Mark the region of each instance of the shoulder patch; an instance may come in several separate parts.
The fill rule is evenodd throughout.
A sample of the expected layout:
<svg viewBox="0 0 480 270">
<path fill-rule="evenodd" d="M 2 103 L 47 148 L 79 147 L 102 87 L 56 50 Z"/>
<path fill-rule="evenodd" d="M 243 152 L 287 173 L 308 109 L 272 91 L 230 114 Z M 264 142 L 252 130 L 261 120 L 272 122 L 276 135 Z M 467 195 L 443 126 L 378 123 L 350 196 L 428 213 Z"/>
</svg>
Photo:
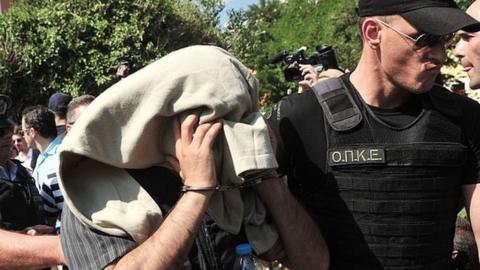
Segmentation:
<svg viewBox="0 0 480 270">
<path fill-rule="evenodd" d="M 58 177 L 57 176 L 57 174 L 56 173 L 52 173 L 47 175 L 47 179 L 50 179 Z"/>
<path fill-rule="evenodd" d="M 315 84 L 312 88 L 318 101 L 322 108 L 329 125 L 336 131 L 347 131 L 352 129 L 359 125 L 363 118 L 359 108 L 341 80 L 337 78 L 331 78 Z"/>
</svg>

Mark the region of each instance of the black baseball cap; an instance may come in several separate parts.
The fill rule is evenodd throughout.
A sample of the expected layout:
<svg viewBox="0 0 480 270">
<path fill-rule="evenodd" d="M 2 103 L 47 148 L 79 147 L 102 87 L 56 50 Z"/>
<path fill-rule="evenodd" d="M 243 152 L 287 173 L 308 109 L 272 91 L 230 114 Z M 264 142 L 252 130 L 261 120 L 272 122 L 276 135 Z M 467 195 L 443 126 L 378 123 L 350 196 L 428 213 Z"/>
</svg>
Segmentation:
<svg viewBox="0 0 480 270">
<path fill-rule="evenodd" d="M 12 104 L 12 103 L 11 99 L 7 96 L 2 94 L 0 94 L 0 128 L 7 128 L 12 127 L 14 126 L 14 122 L 10 119 L 8 117 L 7 113 L 10 108 Z"/>
<path fill-rule="evenodd" d="M 68 94 L 57 92 L 50 96 L 48 104 L 48 107 L 51 111 L 62 114 L 66 114 L 67 110 L 68 103 L 72 100 L 72 96 Z"/>
<path fill-rule="evenodd" d="M 431 34 L 438 35 L 446 35 L 457 31 L 461 29 L 468 32 L 475 32 L 480 30 L 480 22 L 471 17 L 458 7 L 453 0 L 364 0 L 359 0 L 358 4 L 357 13 L 361 17 L 396 15 L 396 14 L 401 16 L 420 31 Z"/>
</svg>

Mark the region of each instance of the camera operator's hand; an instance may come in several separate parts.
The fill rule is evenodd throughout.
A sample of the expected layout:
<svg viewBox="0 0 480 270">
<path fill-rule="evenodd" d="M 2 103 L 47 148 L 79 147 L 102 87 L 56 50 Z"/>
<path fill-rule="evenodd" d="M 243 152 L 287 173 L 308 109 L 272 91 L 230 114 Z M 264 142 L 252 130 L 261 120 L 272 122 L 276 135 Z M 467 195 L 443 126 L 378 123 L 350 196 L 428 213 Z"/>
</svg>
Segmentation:
<svg viewBox="0 0 480 270">
<path fill-rule="evenodd" d="M 298 89 L 298 93 L 301 93 L 305 91 L 310 90 L 313 85 L 318 81 L 318 72 L 316 68 L 314 66 L 310 65 L 304 65 L 300 64 L 300 71 L 304 79 L 303 80 L 298 82 L 299 87 Z"/>
<path fill-rule="evenodd" d="M 185 185 L 193 187 L 210 187 L 215 186 L 217 182 L 215 170 L 215 166 L 212 148 L 216 138 L 221 129 L 222 125 L 220 122 L 205 123 L 200 125 L 198 124 L 199 116 L 195 114 L 191 114 L 186 117 L 184 121 L 180 124 L 179 119 L 175 119 L 173 125 L 175 139 L 176 153 L 176 160 L 169 156 L 167 159 L 173 168 L 178 171 Z"/>
<path fill-rule="evenodd" d="M 330 78 L 334 78 L 342 76 L 344 73 L 343 71 L 336 69 L 329 69 L 325 71 L 323 71 L 318 74 L 318 81 L 324 80 Z"/>
</svg>

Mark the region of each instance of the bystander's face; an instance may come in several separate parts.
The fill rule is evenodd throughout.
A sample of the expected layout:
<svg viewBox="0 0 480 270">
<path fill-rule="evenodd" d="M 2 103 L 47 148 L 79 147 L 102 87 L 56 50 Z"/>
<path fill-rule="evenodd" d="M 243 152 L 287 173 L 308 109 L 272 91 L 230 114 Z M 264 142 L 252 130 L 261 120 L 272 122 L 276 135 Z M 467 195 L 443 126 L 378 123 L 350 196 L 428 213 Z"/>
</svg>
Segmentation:
<svg viewBox="0 0 480 270">
<path fill-rule="evenodd" d="M 11 153 L 13 144 L 12 141 L 13 127 L 7 127 L 5 128 L 0 128 L 0 163 L 3 163 L 11 157 Z"/>
<path fill-rule="evenodd" d="M 25 123 L 25 121 L 26 120 L 22 119 L 22 130 L 24 134 L 24 138 L 27 145 L 27 147 L 32 148 L 34 147 L 33 139 L 31 135 L 31 128 L 28 128 Z"/>
<path fill-rule="evenodd" d="M 75 123 L 79 117 L 85 110 L 89 105 L 90 104 L 83 104 L 85 105 L 80 105 L 74 109 L 73 110 L 70 117 L 67 119 L 67 123 L 66 126 L 67 132 L 70 131 L 70 130 Z"/>
<path fill-rule="evenodd" d="M 460 60 L 460 62 L 464 68 L 464 70 L 468 75 L 470 79 L 470 86 L 472 89 L 476 89 L 480 88 L 480 32 L 470 33 L 462 31 L 459 31 L 460 40 L 457 44 L 455 50 L 455 54 Z M 477 20 L 480 20 L 480 1 L 476 1 L 468 8 L 467 13 L 471 16 Z"/>
<path fill-rule="evenodd" d="M 13 144 L 17 151 L 20 152 L 26 153 L 28 151 L 28 147 L 25 140 L 22 135 L 17 134 L 13 134 L 12 137 Z"/>
<path fill-rule="evenodd" d="M 414 39 L 418 37 L 422 34 L 410 24 L 400 16 L 389 16 L 388 27 L 384 24 L 379 23 L 381 34 L 380 47 L 377 51 L 377 57 L 379 64 L 380 72 L 384 74 L 384 79 L 387 80 L 397 88 L 404 89 L 412 93 L 423 93 L 429 91 L 433 86 L 434 82 L 447 58 L 445 44 L 438 42 L 430 46 L 418 47 L 409 37 Z"/>
</svg>

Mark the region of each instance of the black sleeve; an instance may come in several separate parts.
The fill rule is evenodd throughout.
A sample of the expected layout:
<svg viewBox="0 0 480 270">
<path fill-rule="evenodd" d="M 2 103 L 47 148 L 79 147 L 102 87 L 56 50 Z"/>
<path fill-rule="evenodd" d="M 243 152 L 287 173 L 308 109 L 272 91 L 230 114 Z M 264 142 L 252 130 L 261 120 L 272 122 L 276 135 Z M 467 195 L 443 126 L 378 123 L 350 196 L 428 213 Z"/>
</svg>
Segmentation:
<svg viewBox="0 0 480 270">
<path fill-rule="evenodd" d="M 468 156 L 467 165 L 464 176 L 462 184 L 475 184 L 480 182 L 480 105 L 476 101 L 463 99 L 459 97 L 462 103 L 462 110 L 463 110 L 461 122 L 462 122 L 462 128 L 465 135 L 468 148 Z"/>
<path fill-rule="evenodd" d="M 277 145 L 276 156 L 279 167 L 278 172 L 283 175 L 288 174 L 289 170 L 289 164 L 288 159 L 289 153 L 289 149 L 284 146 L 289 145 L 285 141 L 285 135 L 281 134 L 281 130 L 280 125 L 282 121 L 282 116 L 284 118 L 283 111 L 287 109 L 285 105 L 288 103 L 284 98 L 279 103 L 275 104 L 270 115 L 267 116 L 268 125 L 270 126 L 274 133 L 275 137 L 277 141 Z"/>
<path fill-rule="evenodd" d="M 326 139 L 323 113 L 313 91 L 308 91 L 301 94 L 296 94 L 282 99 L 274 108 L 271 115 L 267 119 L 276 136 L 278 142 L 277 153 L 277 160 L 279 164 L 279 172 L 286 175 L 289 188 L 293 195 L 306 207 L 305 194 L 315 192 L 321 189 L 325 180 L 324 173 L 326 162 Z"/>
<path fill-rule="evenodd" d="M 65 204 L 62 213 L 61 225 L 62 230 L 60 235 L 62 248 L 69 269 L 76 270 L 94 270 L 103 269 L 117 259 L 121 257 L 137 245 L 133 240 L 108 235 L 98 231 L 92 230 L 78 220 Z"/>
</svg>

